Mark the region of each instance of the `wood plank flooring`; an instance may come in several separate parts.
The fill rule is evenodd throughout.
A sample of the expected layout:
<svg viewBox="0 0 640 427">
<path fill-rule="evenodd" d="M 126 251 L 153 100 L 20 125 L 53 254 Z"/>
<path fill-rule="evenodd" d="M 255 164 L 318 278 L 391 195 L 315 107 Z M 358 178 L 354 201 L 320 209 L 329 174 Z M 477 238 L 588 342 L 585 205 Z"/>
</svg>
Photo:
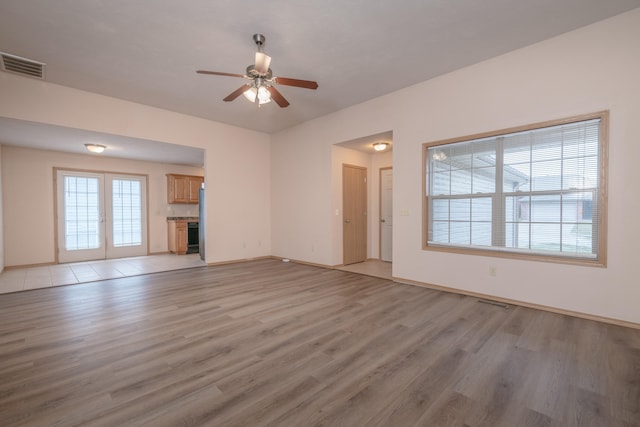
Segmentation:
<svg viewBox="0 0 640 427">
<path fill-rule="evenodd" d="M 385 279 L 267 259 L 237 264 L 109 280 L 85 284 L 0 295 L 0 426 L 17 426 L 415 426 L 640 426 L 640 331 L 521 307 L 502 308 L 480 303 L 474 298 L 394 283 Z"/>
</svg>

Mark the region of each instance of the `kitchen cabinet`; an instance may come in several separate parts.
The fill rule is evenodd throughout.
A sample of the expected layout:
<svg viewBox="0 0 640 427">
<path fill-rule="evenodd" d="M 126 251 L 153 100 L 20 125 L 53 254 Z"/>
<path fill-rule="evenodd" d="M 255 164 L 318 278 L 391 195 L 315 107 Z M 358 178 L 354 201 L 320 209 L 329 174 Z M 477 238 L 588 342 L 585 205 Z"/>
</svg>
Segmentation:
<svg viewBox="0 0 640 427">
<path fill-rule="evenodd" d="M 173 253 L 182 255 L 187 253 L 187 222 L 178 220 L 169 220 L 168 223 L 168 247 L 169 251 Z"/>
<path fill-rule="evenodd" d="M 167 193 L 168 203 L 173 204 L 198 204 L 199 189 L 204 181 L 204 178 L 200 176 L 196 176 L 173 174 L 167 174 Z"/>
</svg>

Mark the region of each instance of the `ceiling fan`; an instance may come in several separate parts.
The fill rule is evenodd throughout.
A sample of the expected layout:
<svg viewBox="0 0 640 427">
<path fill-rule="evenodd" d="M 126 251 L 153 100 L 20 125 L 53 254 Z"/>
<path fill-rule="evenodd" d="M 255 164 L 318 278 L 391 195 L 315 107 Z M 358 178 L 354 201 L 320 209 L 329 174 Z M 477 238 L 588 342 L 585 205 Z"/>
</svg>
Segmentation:
<svg viewBox="0 0 640 427">
<path fill-rule="evenodd" d="M 316 90 L 318 86 L 318 82 L 282 77 L 277 77 L 273 76 L 270 66 L 271 58 L 262 51 L 263 46 L 266 40 L 264 35 L 260 34 L 253 34 L 253 40 L 259 48 L 255 55 L 255 64 L 247 66 L 246 74 L 239 74 L 202 70 L 196 70 L 200 74 L 206 74 L 246 78 L 251 82 L 246 83 L 223 99 L 226 102 L 232 101 L 242 94 L 249 100 L 256 103 L 260 106 L 273 100 L 282 108 L 289 106 L 289 103 L 273 85 L 276 84 Z"/>
</svg>

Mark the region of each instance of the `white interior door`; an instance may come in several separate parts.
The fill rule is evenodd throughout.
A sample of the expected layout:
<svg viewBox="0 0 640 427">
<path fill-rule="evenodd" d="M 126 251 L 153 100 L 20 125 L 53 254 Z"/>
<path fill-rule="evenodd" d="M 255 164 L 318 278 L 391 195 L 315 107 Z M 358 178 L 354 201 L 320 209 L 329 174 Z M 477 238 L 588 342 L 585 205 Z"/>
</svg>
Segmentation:
<svg viewBox="0 0 640 427">
<path fill-rule="evenodd" d="M 392 169 L 388 168 L 380 170 L 380 241 L 380 259 L 383 261 L 392 262 L 392 231 L 393 227 L 392 190 Z"/>
<path fill-rule="evenodd" d="M 57 170 L 58 242 L 58 261 L 62 263 L 143 255 L 147 255 L 146 194 L 146 177 Z"/>
</svg>

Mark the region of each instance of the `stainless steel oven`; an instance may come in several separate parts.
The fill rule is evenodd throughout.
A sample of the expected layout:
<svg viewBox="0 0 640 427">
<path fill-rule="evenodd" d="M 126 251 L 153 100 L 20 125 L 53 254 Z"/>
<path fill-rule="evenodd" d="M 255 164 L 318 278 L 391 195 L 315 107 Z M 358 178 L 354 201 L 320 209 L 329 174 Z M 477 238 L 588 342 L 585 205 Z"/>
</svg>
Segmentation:
<svg viewBox="0 0 640 427">
<path fill-rule="evenodd" d="M 199 253 L 199 223 L 195 221 L 193 222 L 187 222 L 187 253 Z"/>
</svg>

